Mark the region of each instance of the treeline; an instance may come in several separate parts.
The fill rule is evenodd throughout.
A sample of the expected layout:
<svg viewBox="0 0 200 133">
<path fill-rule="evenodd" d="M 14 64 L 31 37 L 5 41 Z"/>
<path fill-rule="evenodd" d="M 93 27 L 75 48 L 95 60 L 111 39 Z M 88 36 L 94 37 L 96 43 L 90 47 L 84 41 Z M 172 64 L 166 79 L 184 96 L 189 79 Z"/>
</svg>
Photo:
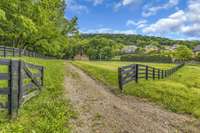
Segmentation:
<svg viewBox="0 0 200 133">
<path fill-rule="evenodd" d="M 66 6 L 64 0 L 1 0 L 0 5 L 0 45 L 4 45 L 14 47 L 16 47 L 28 50 L 35 51 L 41 54 L 59 57 L 63 57 L 65 54 L 65 50 L 70 42 L 69 35 L 79 34 L 76 28 L 77 18 L 73 18 L 71 21 L 67 20 L 64 16 Z"/>
<path fill-rule="evenodd" d="M 121 49 L 126 45 L 134 45 L 138 46 L 138 50 L 142 51 L 145 46 L 150 45 L 154 45 L 158 47 L 165 46 L 163 45 L 171 46 L 175 44 L 182 44 L 188 46 L 191 50 L 195 45 L 200 44 L 200 41 L 177 41 L 164 38 L 135 35 L 111 34 L 79 34 L 77 27 L 77 18 L 75 17 L 71 20 L 67 20 L 65 17 L 65 13 L 67 5 L 65 0 L 1 0 L 0 5 L 0 45 L 14 47 L 36 52 L 48 56 L 53 56 L 59 58 L 66 58 L 70 59 L 75 57 L 78 54 L 82 53 L 86 54 L 89 58 L 95 60 L 95 59 L 106 60 L 110 59 L 115 56 L 120 54 Z"/>
<path fill-rule="evenodd" d="M 71 59 L 75 57 L 76 55 L 81 54 L 81 53 L 86 55 L 92 60 L 108 60 L 115 56 L 120 54 L 121 50 L 122 49 L 124 45 L 113 40 L 102 37 L 94 37 L 86 38 L 86 39 L 76 36 L 78 37 L 72 37 L 70 41 L 71 41 L 71 43 L 66 50 L 65 58 Z"/>
<path fill-rule="evenodd" d="M 103 37 L 109 39 L 110 39 L 119 43 L 126 45 L 135 45 L 139 47 L 144 47 L 148 45 L 155 45 L 159 47 L 164 46 L 171 46 L 175 44 L 182 45 L 184 45 L 190 48 L 194 48 L 193 47 L 200 44 L 200 41 L 189 41 L 173 40 L 166 38 L 157 37 L 151 36 L 133 35 L 115 34 L 82 34 L 81 37 L 87 39 L 85 38 L 98 37 Z"/>
</svg>

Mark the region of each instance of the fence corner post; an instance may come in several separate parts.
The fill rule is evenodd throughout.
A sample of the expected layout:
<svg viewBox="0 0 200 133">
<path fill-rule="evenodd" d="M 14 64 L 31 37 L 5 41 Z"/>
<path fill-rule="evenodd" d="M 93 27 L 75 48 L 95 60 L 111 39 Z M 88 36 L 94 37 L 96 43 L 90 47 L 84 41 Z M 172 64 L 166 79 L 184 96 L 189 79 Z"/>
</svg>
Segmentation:
<svg viewBox="0 0 200 133">
<path fill-rule="evenodd" d="M 23 92 L 23 79 L 24 81 L 23 76 L 23 70 L 22 72 L 23 68 L 23 61 L 21 60 L 19 60 L 18 73 L 18 109 L 22 101 L 20 100 L 22 100 Z"/>
<path fill-rule="evenodd" d="M 123 90 L 122 77 L 122 68 L 120 66 L 118 69 L 118 80 L 119 88 L 122 92 Z"/>
<path fill-rule="evenodd" d="M 19 105 L 18 100 L 18 70 L 19 62 L 15 60 L 10 60 L 9 70 L 10 76 L 9 82 L 8 84 L 9 88 L 8 103 L 8 114 L 12 117 L 10 118 L 15 118 L 17 116 L 18 110 L 18 103 Z"/>
</svg>

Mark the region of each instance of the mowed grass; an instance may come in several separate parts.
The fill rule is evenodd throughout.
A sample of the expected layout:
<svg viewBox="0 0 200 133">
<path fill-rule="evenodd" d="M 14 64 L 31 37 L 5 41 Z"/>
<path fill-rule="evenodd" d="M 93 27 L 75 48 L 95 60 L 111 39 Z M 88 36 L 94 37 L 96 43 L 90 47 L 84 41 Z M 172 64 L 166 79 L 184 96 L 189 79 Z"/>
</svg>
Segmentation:
<svg viewBox="0 0 200 133">
<path fill-rule="evenodd" d="M 145 80 L 140 80 L 139 83 L 132 82 L 126 85 L 123 90 L 125 94 L 145 98 L 162 106 L 171 111 L 179 113 L 184 113 L 192 115 L 198 118 L 200 117 L 200 65 L 186 65 L 177 72 L 172 76 L 165 79 L 152 81 L 152 80 L 147 81 Z M 82 69 L 95 78 L 101 81 L 112 88 L 115 92 L 119 92 L 118 85 L 118 80 L 117 67 L 126 65 L 134 63 L 128 62 L 100 62 L 78 61 L 72 62 L 72 63 Z M 166 69 L 175 66 L 170 64 L 164 64 L 144 63 L 158 68 Z"/>
<path fill-rule="evenodd" d="M 17 118 L 12 120 L 10 120 L 6 117 L 2 115 L 6 112 L 0 111 L 0 132 L 3 133 L 57 133 L 55 132 L 61 133 L 65 133 L 70 132 L 71 128 L 69 123 L 69 119 L 74 115 L 74 112 L 73 112 L 70 104 L 64 96 L 64 84 L 63 86 L 64 78 L 64 61 L 60 60 L 48 60 L 32 58 L 21 58 L 27 62 L 31 63 L 45 66 L 45 85 L 39 95 L 31 99 L 31 100 L 24 104 L 24 106 L 19 109 L 19 114 Z"/>
</svg>

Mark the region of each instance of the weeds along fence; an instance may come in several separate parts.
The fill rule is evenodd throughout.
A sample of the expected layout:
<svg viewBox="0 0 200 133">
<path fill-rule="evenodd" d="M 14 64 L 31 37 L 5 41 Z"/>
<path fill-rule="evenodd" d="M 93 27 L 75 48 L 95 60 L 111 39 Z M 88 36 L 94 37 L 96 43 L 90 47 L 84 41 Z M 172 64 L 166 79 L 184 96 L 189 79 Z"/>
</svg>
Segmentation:
<svg viewBox="0 0 200 133">
<path fill-rule="evenodd" d="M 8 47 L 4 46 L 0 46 L 0 56 L 5 57 L 11 56 L 16 57 L 26 56 L 31 57 L 45 58 L 49 59 L 48 58 L 50 59 L 54 57 L 50 57 L 39 54 L 35 52 L 30 51 L 21 49 L 19 48 Z"/>
<path fill-rule="evenodd" d="M 172 69 L 163 70 L 153 67 L 147 65 L 135 64 L 131 64 L 133 65 L 125 66 L 118 68 L 118 75 L 119 87 L 122 91 L 123 90 L 123 86 L 128 83 L 132 81 L 135 81 L 137 83 L 140 79 L 144 79 L 148 80 L 151 79 L 156 80 L 163 79 L 171 75 L 184 66 L 184 64 L 180 64 L 175 67 L 171 68 Z"/>
<path fill-rule="evenodd" d="M 0 71 L 1 69 L 0 76 L 0 103 L 0 110 L 8 110 L 8 114 L 13 117 L 14 116 L 16 116 L 19 108 L 22 105 L 28 100 L 37 95 L 40 91 L 44 81 L 44 67 L 42 66 L 35 65 L 19 60 L 15 60 L 1 59 L 0 62 Z M 2 70 L 6 70 L 8 72 L 2 72 Z"/>
</svg>

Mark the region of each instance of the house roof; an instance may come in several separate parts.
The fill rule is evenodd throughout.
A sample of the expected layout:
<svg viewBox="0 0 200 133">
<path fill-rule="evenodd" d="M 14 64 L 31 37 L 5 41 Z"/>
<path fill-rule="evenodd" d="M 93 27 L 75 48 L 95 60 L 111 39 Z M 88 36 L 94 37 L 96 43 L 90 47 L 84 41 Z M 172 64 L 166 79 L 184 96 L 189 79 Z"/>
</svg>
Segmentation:
<svg viewBox="0 0 200 133">
<path fill-rule="evenodd" d="M 134 53 L 136 51 L 137 47 L 138 46 L 126 46 L 128 47 L 124 47 L 121 51 L 125 53 Z"/>
<path fill-rule="evenodd" d="M 198 45 L 192 50 L 195 52 L 196 52 L 200 51 L 200 45 Z"/>
</svg>

